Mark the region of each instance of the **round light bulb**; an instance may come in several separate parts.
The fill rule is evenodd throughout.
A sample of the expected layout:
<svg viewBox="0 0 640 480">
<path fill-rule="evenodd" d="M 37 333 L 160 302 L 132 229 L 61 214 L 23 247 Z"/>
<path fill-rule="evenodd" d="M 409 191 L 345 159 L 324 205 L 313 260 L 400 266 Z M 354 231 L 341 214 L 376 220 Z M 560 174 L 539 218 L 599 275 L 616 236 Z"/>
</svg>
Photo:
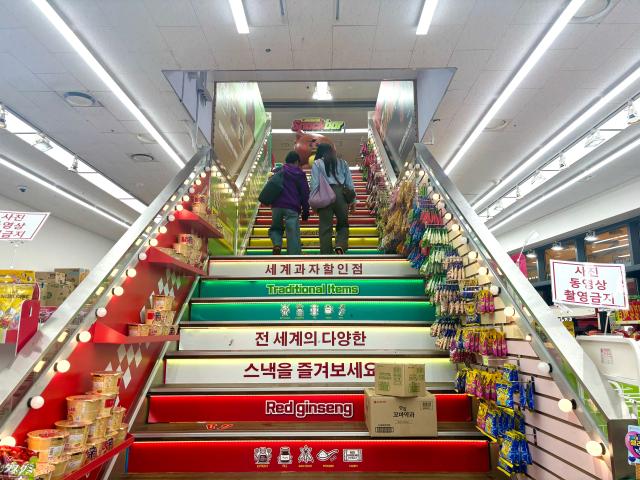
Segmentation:
<svg viewBox="0 0 640 480">
<path fill-rule="evenodd" d="M 455 232 L 460 231 L 460 227 L 461 228 L 459 224 L 453 224 L 451 227 L 451 231 Z"/>
<path fill-rule="evenodd" d="M 468 256 L 469 260 L 473 261 L 477 259 L 478 257 L 478 253 L 475 251 L 470 251 L 468 254 Z"/>
<path fill-rule="evenodd" d="M 199 186 L 202 185 L 202 181 L 200 179 L 196 179 L 195 183 L 194 181 L 195 185 Z"/>
<path fill-rule="evenodd" d="M 539 372 L 544 373 L 550 373 L 551 371 L 551 366 L 549 363 L 543 362 L 542 361 L 538 363 L 537 368 Z"/>
<path fill-rule="evenodd" d="M 102 318 L 106 316 L 107 314 L 107 309 L 104 307 L 100 307 L 96 309 L 95 313 L 97 317 Z"/>
<path fill-rule="evenodd" d="M 447 212 L 444 216 L 445 217 L 443 217 L 445 221 L 450 221 L 453 217 L 451 213 Z"/>
<path fill-rule="evenodd" d="M 15 447 L 17 443 L 15 438 L 11 436 L 7 436 L 0 439 L 0 445 L 5 446 Z"/>
<path fill-rule="evenodd" d="M 444 202 L 442 200 L 440 201 L 436 204 L 436 207 L 439 209 L 443 209 L 445 206 Z"/>
<path fill-rule="evenodd" d="M 179 212 L 180 211 L 184 210 L 184 206 L 182 204 L 178 204 L 175 206 L 175 210 Z"/>
<path fill-rule="evenodd" d="M 432 196 L 432 200 L 435 202 L 438 202 L 441 198 L 441 197 L 438 193 L 434 193 Z"/>
<path fill-rule="evenodd" d="M 516 313 L 515 308 L 511 306 L 509 306 L 504 308 L 504 312 L 505 316 L 510 317 L 514 317 Z"/>
<path fill-rule="evenodd" d="M 195 178 L 196 174 L 195 172 L 191 172 L 189 175 L 190 180 L 191 179 Z"/>
<path fill-rule="evenodd" d="M 500 291 L 500 287 L 496 285 L 491 285 L 489 289 L 491 294 L 495 296 L 499 295 Z"/>
<path fill-rule="evenodd" d="M 160 234 L 164 234 L 167 233 L 167 227 L 163 225 L 164 226 L 159 227 L 158 231 L 159 231 Z"/>
<path fill-rule="evenodd" d="M 480 267 L 478 270 L 478 274 L 484 276 L 488 275 L 489 271 L 487 267 Z"/>
<path fill-rule="evenodd" d="M 586 443 L 585 448 L 588 453 L 592 456 L 596 457 L 604 455 L 605 451 L 606 451 L 605 447 L 602 443 L 595 441 L 591 440 Z"/>
<path fill-rule="evenodd" d="M 60 360 L 55 364 L 54 368 L 56 372 L 61 373 L 65 373 L 69 371 L 71 366 L 70 362 L 66 360 Z"/>
<path fill-rule="evenodd" d="M 90 332 L 85 330 L 79 333 L 76 338 L 81 343 L 87 343 L 91 340 L 92 336 Z"/>
<path fill-rule="evenodd" d="M 195 188 L 194 187 L 190 187 L 189 189 L 189 193 L 192 194 L 196 193 L 195 192 Z"/>
<path fill-rule="evenodd" d="M 132 267 L 127 269 L 126 272 L 127 277 L 132 278 L 134 278 L 137 274 L 137 273 L 136 269 Z"/>
<path fill-rule="evenodd" d="M 38 396 L 31 397 L 28 402 L 29 407 L 35 410 L 42 408 L 44 405 L 45 401 L 43 397 L 38 395 Z"/>
<path fill-rule="evenodd" d="M 576 407 L 575 401 L 569 399 L 563 398 L 558 401 L 558 407 L 561 411 L 565 413 L 569 413 L 573 411 Z"/>
<path fill-rule="evenodd" d="M 205 172 L 201 172 L 200 175 L 200 177 L 204 179 L 205 177 L 206 179 L 207 174 Z"/>
<path fill-rule="evenodd" d="M 185 195 L 187 194 L 183 195 L 182 199 L 184 202 L 188 202 L 190 199 L 189 195 Z"/>
<path fill-rule="evenodd" d="M 171 215 L 168 215 L 167 219 L 169 222 L 173 222 L 175 220 L 175 216 L 173 214 L 169 214 Z"/>
<path fill-rule="evenodd" d="M 138 259 L 141 261 L 145 261 L 147 258 L 147 254 L 145 252 L 141 252 L 138 256 Z"/>
<path fill-rule="evenodd" d="M 429 185 L 427 188 L 427 194 L 429 194 L 429 196 L 432 192 L 433 194 L 434 189 L 432 185 Z"/>
<path fill-rule="evenodd" d="M 149 241 L 149 245 L 153 247 L 157 246 L 158 244 L 158 240 L 155 238 L 151 238 Z"/>
<path fill-rule="evenodd" d="M 210 172 L 211 171 L 211 167 L 210 166 L 206 166 L 205 169 L 206 172 Z"/>
<path fill-rule="evenodd" d="M 112 288 L 112 294 L 115 296 L 122 296 L 124 292 L 124 288 L 120 286 L 117 286 Z"/>
<path fill-rule="evenodd" d="M 532 341 L 532 338 L 531 334 L 527 334 L 525 337 L 525 341 L 530 342 Z"/>
</svg>

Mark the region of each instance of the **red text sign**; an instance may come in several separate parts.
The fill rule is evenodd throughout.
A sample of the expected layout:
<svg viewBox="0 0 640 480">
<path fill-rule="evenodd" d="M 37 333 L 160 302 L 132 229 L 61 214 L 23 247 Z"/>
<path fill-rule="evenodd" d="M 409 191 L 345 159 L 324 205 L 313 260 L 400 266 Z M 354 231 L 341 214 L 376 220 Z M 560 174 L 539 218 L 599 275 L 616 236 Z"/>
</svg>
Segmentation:
<svg viewBox="0 0 640 480">
<path fill-rule="evenodd" d="M 0 211 L 0 240 L 13 241 L 25 241 L 32 240 L 46 221 L 49 215 L 49 212 L 28 212 Z"/>
</svg>

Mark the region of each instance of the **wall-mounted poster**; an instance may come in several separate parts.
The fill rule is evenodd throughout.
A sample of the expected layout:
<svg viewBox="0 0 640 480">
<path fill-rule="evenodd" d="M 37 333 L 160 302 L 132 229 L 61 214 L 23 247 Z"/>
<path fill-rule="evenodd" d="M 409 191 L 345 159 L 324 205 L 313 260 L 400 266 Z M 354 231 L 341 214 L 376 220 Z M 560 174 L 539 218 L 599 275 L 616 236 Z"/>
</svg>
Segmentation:
<svg viewBox="0 0 640 480">
<path fill-rule="evenodd" d="M 214 138 L 213 149 L 219 162 L 225 167 L 231 179 L 235 179 L 257 139 L 261 136 L 267 117 L 257 83 L 253 82 L 235 82 L 233 83 L 216 83 L 216 88 L 214 118 Z"/>
<path fill-rule="evenodd" d="M 414 145 L 418 140 L 415 106 L 414 81 L 383 81 L 380 85 L 374 116 L 374 124 L 383 142 L 387 154 L 397 176 L 406 161 L 411 160 L 415 154 Z"/>
</svg>

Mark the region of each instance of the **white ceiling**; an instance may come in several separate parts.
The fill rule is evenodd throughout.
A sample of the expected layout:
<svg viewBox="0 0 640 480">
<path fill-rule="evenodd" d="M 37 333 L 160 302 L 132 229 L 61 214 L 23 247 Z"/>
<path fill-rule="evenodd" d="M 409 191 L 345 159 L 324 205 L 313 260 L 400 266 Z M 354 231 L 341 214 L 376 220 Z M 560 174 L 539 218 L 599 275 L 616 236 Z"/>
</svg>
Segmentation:
<svg viewBox="0 0 640 480">
<path fill-rule="evenodd" d="M 285 17 L 280 15 L 279 0 L 244 0 L 251 31 L 249 35 L 237 35 L 227 0 L 50 0 L 94 51 L 185 160 L 194 153 L 188 133 L 189 118 L 165 78 L 161 70 L 281 70 L 282 80 L 291 80 L 299 69 L 318 69 L 323 80 L 339 69 L 408 69 L 451 66 L 458 69 L 435 116 L 441 120 L 434 126 L 435 144 L 430 148 L 441 162 L 450 157 L 566 2 L 556 0 L 440 0 L 429 35 L 416 37 L 415 28 L 423 0 L 343 0 L 337 21 L 334 0 L 285 0 Z M 0 100 L 148 203 L 177 171 L 175 165 L 157 145 L 142 145 L 134 135 L 144 131 L 28 0 L 0 0 Z M 457 169 L 453 178 L 470 199 L 507 173 L 558 128 L 596 98 L 640 58 L 640 0 L 613 0 L 614 9 L 594 23 L 571 23 L 497 116 L 510 120 L 509 126 L 500 132 L 483 133 Z M 104 106 L 96 108 L 71 108 L 60 97 L 67 89 L 91 92 Z M 159 163 L 134 165 L 127 155 L 138 152 L 153 153 Z M 271 99 L 287 100 L 291 91 L 279 91 L 275 84 L 267 87 Z M 587 0 L 589 8 L 603 1 Z"/>
</svg>

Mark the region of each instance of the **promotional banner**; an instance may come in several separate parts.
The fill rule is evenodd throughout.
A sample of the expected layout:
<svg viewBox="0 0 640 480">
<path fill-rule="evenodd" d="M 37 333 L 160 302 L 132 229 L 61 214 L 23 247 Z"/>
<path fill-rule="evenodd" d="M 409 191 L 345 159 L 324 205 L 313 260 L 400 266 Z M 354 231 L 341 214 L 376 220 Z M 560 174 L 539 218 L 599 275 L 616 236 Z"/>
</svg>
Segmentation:
<svg viewBox="0 0 640 480">
<path fill-rule="evenodd" d="M 614 309 L 629 310 L 629 298 L 627 288 L 625 266 L 621 264 L 605 264 L 551 260 L 550 266 L 552 293 L 553 302 L 572 305 L 587 306 L 604 309 Z"/>
<path fill-rule="evenodd" d="M 260 351 L 269 352 L 286 350 L 301 351 L 331 350 L 336 351 L 358 351 L 387 350 L 390 345 L 402 345 L 402 350 L 423 351 L 436 350 L 434 339 L 430 334 L 430 327 L 412 327 L 338 326 L 317 327 L 309 326 L 282 326 L 274 327 L 257 326 L 253 327 L 236 327 L 232 329 L 221 327 L 209 327 L 205 329 L 194 327 L 181 327 L 180 350 L 239 351 Z"/>
<path fill-rule="evenodd" d="M 374 114 L 374 124 L 383 142 L 385 150 L 397 176 L 406 161 L 410 160 L 415 156 L 414 145 L 418 140 L 417 126 L 415 115 L 414 81 L 382 81 L 380 86 Z"/>
<path fill-rule="evenodd" d="M 321 131 L 329 132 L 342 131 L 345 127 L 345 122 L 316 117 L 314 118 L 302 118 L 293 120 L 291 130 L 295 132 L 299 132 L 304 131 L 304 132 Z"/>
<path fill-rule="evenodd" d="M 49 216 L 49 212 L 27 212 L 5 211 L 0 211 L 0 240 L 11 241 L 29 241 L 34 239 L 36 235 L 42 227 Z"/>
</svg>

